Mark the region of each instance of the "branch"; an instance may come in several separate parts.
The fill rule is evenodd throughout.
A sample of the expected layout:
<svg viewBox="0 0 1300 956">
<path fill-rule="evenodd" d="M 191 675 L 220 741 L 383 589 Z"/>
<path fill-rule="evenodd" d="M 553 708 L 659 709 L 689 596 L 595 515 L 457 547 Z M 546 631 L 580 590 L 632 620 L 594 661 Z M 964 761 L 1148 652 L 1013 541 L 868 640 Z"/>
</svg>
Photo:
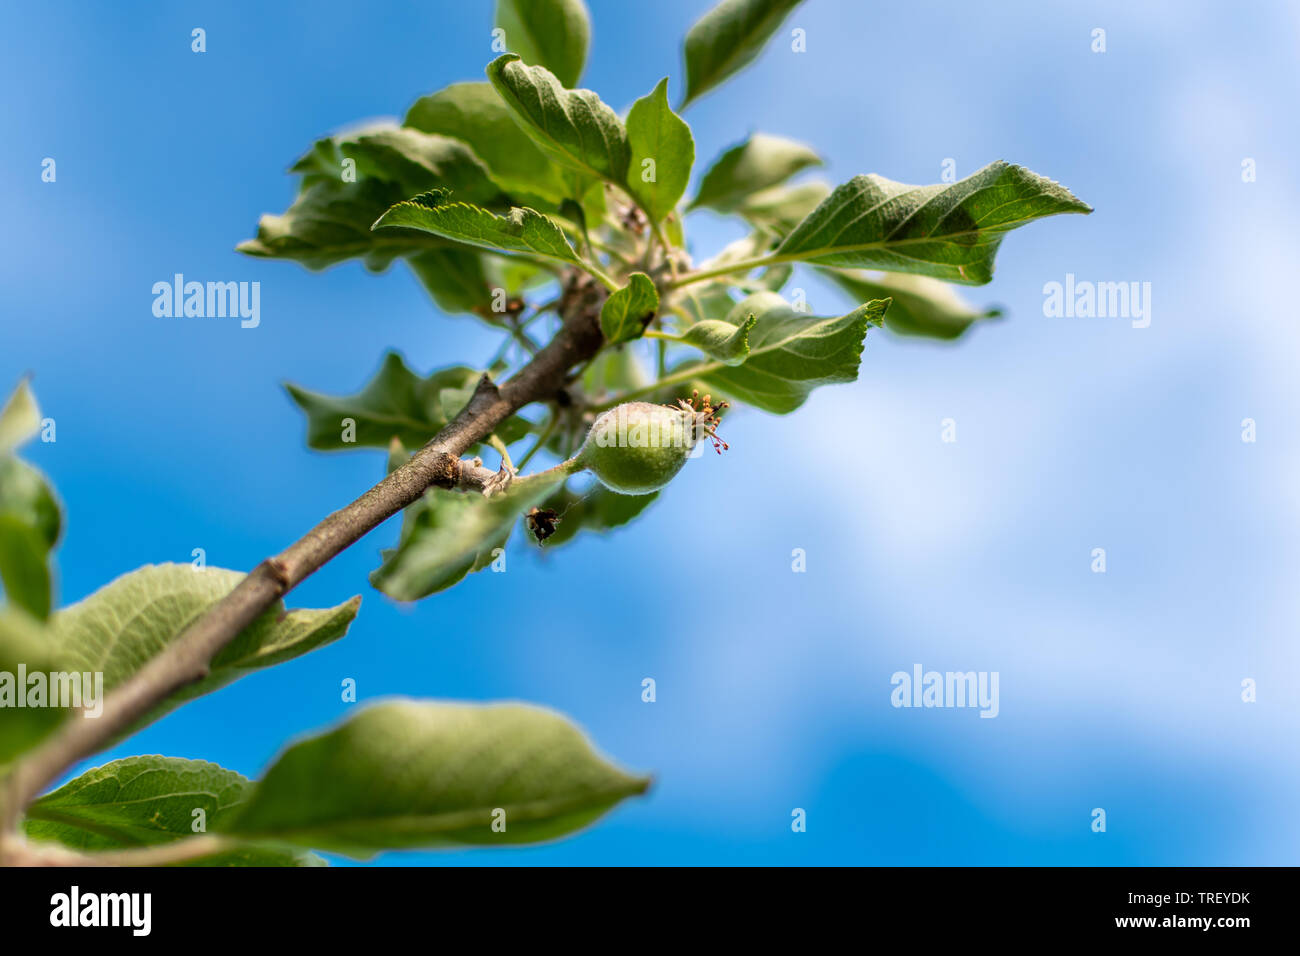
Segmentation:
<svg viewBox="0 0 1300 956">
<path fill-rule="evenodd" d="M 261 562 L 232 591 L 104 700 L 102 715 L 96 720 L 66 719 L 46 741 L 19 761 L 6 781 L 0 813 L 0 835 L 14 827 L 20 812 L 76 761 L 94 754 L 166 696 L 206 676 L 211 659 L 244 629 L 304 579 L 392 515 L 418 500 L 429 487 L 484 487 L 494 473 L 459 458 L 469 447 L 486 439 L 506 418 L 533 401 L 552 399 L 564 390 L 567 370 L 598 353 L 603 344 L 598 315 L 606 291 L 584 277 L 574 275 L 569 279 L 558 311 L 566 318 L 558 334 L 517 373 L 498 388 L 485 373 L 466 407 L 407 462 L 347 506 L 331 514 L 286 550 Z"/>
</svg>

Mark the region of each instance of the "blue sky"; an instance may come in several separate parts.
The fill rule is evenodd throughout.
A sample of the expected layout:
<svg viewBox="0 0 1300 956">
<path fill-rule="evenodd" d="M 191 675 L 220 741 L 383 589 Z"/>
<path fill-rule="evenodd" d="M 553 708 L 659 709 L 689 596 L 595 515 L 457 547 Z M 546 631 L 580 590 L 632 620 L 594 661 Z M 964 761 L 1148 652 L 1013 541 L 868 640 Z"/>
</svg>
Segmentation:
<svg viewBox="0 0 1300 956">
<path fill-rule="evenodd" d="M 539 557 L 515 541 L 507 575 L 481 574 L 416 607 L 395 607 L 365 580 L 397 527 L 385 525 L 298 588 L 292 606 L 325 606 L 362 593 L 362 613 L 345 640 L 187 706 L 111 752 L 203 757 L 255 777 L 287 739 L 345 716 L 338 683 L 352 676 L 364 701 L 399 694 L 466 700 L 525 699 L 570 713 L 621 764 L 655 773 L 655 789 L 576 838 L 524 851 L 386 854 L 385 863 L 1294 864 L 1300 847 L 1296 628 L 1300 467 L 1293 264 L 1300 258 L 1296 48 L 1300 18 L 1293 4 L 1117 3 L 882 4 L 810 0 L 752 69 L 690 109 L 700 166 L 752 130 L 814 143 L 833 183 L 869 171 L 907 182 L 936 182 L 947 158 L 962 176 L 1000 157 L 1060 180 L 1097 211 L 1033 224 L 1005 240 L 993 283 L 963 293 L 1008 313 L 952 347 L 872 333 L 857 384 L 827 388 L 788 418 L 749 412 L 727 419 L 728 455 L 694 461 L 637 525 Z M 491 3 L 94 4 L 57 2 L 5 9 L 0 69 L 10 146 L 0 153 L 0 384 L 29 372 L 59 441 L 30 449 L 65 499 L 68 532 L 59 554 L 62 599 L 76 601 L 121 572 L 205 549 L 210 563 L 246 570 L 366 488 L 383 472 L 379 453 L 311 453 L 282 381 L 336 394 L 356 390 L 393 346 L 417 369 L 487 360 L 496 344 L 473 320 L 440 315 L 404 269 L 373 277 L 353 262 L 321 274 L 233 253 L 263 213 L 283 210 L 295 187 L 283 170 L 314 138 L 367 117 L 400 115 L 419 94 L 481 74 L 490 58 Z M 709 3 L 592 1 L 594 44 L 584 82 L 620 111 L 668 74 L 674 102 L 681 87 L 680 37 Z M 150 287 L 178 272 L 200 279 L 261 282 L 261 327 L 155 319 Z M 1000 673 L 1000 713 L 892 708 L 890 675 L 914 666 Z M 1082 280 L 1151 282 L 1152 322 L 1043 316 L 1043 286 L 1070 273 Z M 697 260 L 741 232 L 704 212 L 688 224 Z M 843 310 L 834 290 L 798 274 L 814 312 Z M 42 158 L 57 159 L 57 183 L 40 182 Z M 807 573 L 790 573 L 791 549 L 807 551 Z M 207 30 L 207 53 L 189 51 L 194 26 Z M 1106 808 L 1107 833 L 1090 831 L 1092 808 Z M 794 807 L 808 811 L 807 833 L 790 832 Z M 1089 570 L 1095 547 L 1107 549 L 1106 574 Z M 645 676 L 657 680 L 657 703 L 640 701 Z M 789 50 L 793 27 L 806 31 L 807 53 Z M 1241 702 L 1242 679 L 1257 681 L 1258 701 Z M 945 418 L 956 421 L 957 442 L 939 440 Z M 1106 30 L 1106 53 L 1091 51 L 1093 29 Z M 1257 442 L 1240 440 L 1244 418 L 1256 421 Z"/>
</svg>

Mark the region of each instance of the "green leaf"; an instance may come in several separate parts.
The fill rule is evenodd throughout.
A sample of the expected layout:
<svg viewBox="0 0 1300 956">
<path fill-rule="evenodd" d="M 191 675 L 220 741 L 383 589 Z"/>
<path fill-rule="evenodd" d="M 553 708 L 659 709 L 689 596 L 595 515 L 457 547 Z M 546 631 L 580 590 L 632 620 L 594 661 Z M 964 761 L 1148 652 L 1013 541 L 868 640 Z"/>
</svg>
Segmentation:
<svg viewBox="0 0 1300 956">
<path fill-rule="evenodd" d="M 1020 167 L 997 161 L 956 183 L 919 187 L 900 184 L 875 175 L 858 176 L 838 188 L 789 234 L 775 253 L 787 261 L 799 260 L 840 267 L 857 267 L 921 274 L 966 284 L 984 284 L 992 279 L 994 258 L 1005 232 L 1038 218 L 1063 213 L 1089 213 L 1091 209 L 1058 184 Z"/>
<path fill-rule="evenodd" d="M 466 402 L 483 373 L 464 366 L 454 366 L 438 369 L 424 379 L 411 371 L 397 352 L 385 354 L 379 373 L 357 394 L 346 396 L 329 396 L 290 384 L 285 386 L 291 397 L 307 416 L 307 444 L 311 449 L 327 451 L 367 448 L 386 448 L 395 436 L 407 447 L 421 447 L 450 421 L 443 401 L 444 391 L 455 390 L 463 394 Z M 515 416 L 497 428 L 504 440 L 516 440 L 530 429 L 529 423 Z"/>
<path fill-rule="evenodd" d="M 616 114 L 590 90 L 566 90 L 545 67 L 527 66 L 514 54 L 504 54 L 486 67 L 489 79 L 521 127 L 553 162 L 586 176 L 606 180 L 622 187 L 626 181 L 630 155 L 626 130 Z"/>
<path fill-rule="evenodd" d="M 733 212 L 755 194 L 781 184 L 801 170 L 822 164 L 821 158 L 806 145 L 785 138 L 756 133 L 744 141 L 726 150 L 706 172 L 690 208 L 706 207 L 722 212 Z"/>
<path fill-rule="evenodd" d="M 20 668 L 28 674 L 66 671 L 65 663 L 58 658 L 57 649 L 51 644 L 49 632 L 39 621 L 12 605 L 0 608 L 0 711 L 0 768 L 17 756 L 33 747 L 68 715 L 66 709 L 51 707 L 17 707 L 18 695 L 26 695 L 29 689 L 17 680 Z"/>
<path fill-rule="evenodd" d="M 755 60 L 770 37 L 775 33 L 791 10 L 798 5 L 799 0 L 722 0 L 691 27 L 686 36 L 684 46 L 687 82 L 683 107 L 736 73 Z"/>
<path fill-rule="evenodd" d="M 888 300 L 872 301 L 840 317 L 814 317 L 795 311 L 780 296 L 770 292 L 758 292 L 739 302 L 725 321 L 738 329 L 751 315 L 756 319 L 749 335 L 749 355 L 743 364 L 731 368 L 718 361 L 693 369 L 694 374 L 728 399 L 736 399 L 770 412 L 785 414 L 801 406 L 816 386 L 849 382 L 857 378 L 864 338 L 870 325 L 879 325 L 889 304 Z"/>
<path fill-rule="evenodd" d="M 507 49 L 520 56 L 525 63 L 544 67 L 553 73 L 565 87 L 574 87 L 580 79 L 586 59 L 590 38 L 590 20 L 583 0 L 497 0 L 495 25 L 504 30 Z"/>
<path fill-rule="evenodd" d="M 121 576 L 83 600 L 56 612 L 51 619 L 51 645 L 70 670 L 102 673 L 105 694 L 122 684 L 174 641 L 191 624 L 224 598 L 245 575 L 213 566 L 199 570 L 188 564 L 149 565 Z M 132 728 L 132 732 L 193 698 L 210 693 L 255 670 L 287 661 L 342 637 L 358 610 L 359 596 L 331 609 L 286 611 L 280 602 L 269 608 L 212 659 L 207 677 L 174 691 Z"/>
<path fill-rule="evenodd" d="M 321 180 L 306 187 L 283 215 L 262 215 L 256 237 L 238 244 L 238 252 L 256 257 L 294 260 L 313 270 L 323 269 L 349 259 L 361 258 L 370 271 L 383 271 L 395 258 L 451 244 L 443 238 L 409 230 L 389 230 L 379 234 L 370 230 L 376 219 L 393 205 L 410 195 L 398 185 L 374 179 L 363 179 L 353 184 Z"/>
<path fill-rule="evenodd" d="M 235 815 L 255 785 L 244 776 L 206 761 L 154 756 L 138 756 L 118 760 L 90 770 L 33 803 L 26 811 L 23 831 L 30 840 L 55 842 L 79 851 L 98 851 L 164 844 L 214 828 Z M 253 845 L 191 861 L 194 866 L 287 866 L 320 865 L 324 862 L 310 854 Z M 200 819 L 204 829 L 192 829 Z"/>
<path fill-rule="evenodd" d="M 36 469 L 13 456 L 12 452 L 39 432 L 41 418 L 35 397 L 24 379 L 0 411 L 0 583 L 10 604 L 42 620 L 48 617 L 53 601 L 49 555 L 59 539 L 61 528 L 61 511 L 48 482 Z"/>
<path fill-rule="evenodd" d="M 610 394 L 634 390 L 649 385 L 650 380 L 632 348 L 609 348 L 601 351 L 589 364 L 583 375 L 583 387 L 589 399 Z"/>
<path fill-rule="evenodd" d="M 624 798 L 644 792 L 649 780 L 624 773 L 596 754 L 584 735 L 566 719 L 548 710 L 515 704 L 475 706 L 398 701 L 366 707 L 332 730 L 293 745 L 275 761 L 239 814 L 222 828 L 231 834 L 270 839 L 362 856 L 388 849 L 469 845 L 518 845 L 559 838 L 592 822 Z M 494 819 L 504 820 L 505 831 L 493 830 Z"/>
<path fill-rule="evenodd" d="M 685 191 L 695 158 L 695 145 L 689 126 L 674 113 L 668 104 L 667 87 L 668 79 L 664 78 L 649 95 L 636 101 L 630 109 L 627 119 L 627 134 L 631 157 L 628 172 L 627 187 L 654 221 L 661 221 L 673 210 Z"/>
<path fill-rule="evenodd" d="M 404 195 L 408 196 L 436 187 L 452 190 L 464 201 L 482 205 L 503 203 L 504 199 L 499 186 L 491 180 L 488 169 L 469 146 L 459 140 L 442 135 L 430 134 L 412 128 L 392 127 L 341 138 L 338 145 L 344 157 L 355 160 L 357 175 L 399 185 Z"/>
<path fill-rule="evenodd" d="M 419 502 L 407 509 L 397 548 L 382 552 L 383 564 L 370 575 L 372 586 L 398 601 L 414 601 L 450 587 L 470 573 L 489 566 L 496 548 L 504 548 L 513 526 L 521 514 L 545 499 L 566 477 L 561 473 L 541 474 L 517 479 L 507 491 L 489 498 L 477 493 L 461 493 L 437 489 L 428 490 Z"/>
<path fill-rule="evenodd" d="M 492 316 L 493 286 L 483 252 L 457 245 L 441 249 L 431 249 L 407 258 L 408 265 L 441 310 L 451 313 L 472 313 L 488 319 Z"/>
<path fill-rule="evenodd" d="M 628 284 L 612 293 L 601 307 L 600 320 L 602 331 L 608 344 L 616 344 L 641 337 L 647 324 L 652 320 L 659 307 L 659 297 L 653 281 L 645 273 L 635 272 L 630 275 Z"/>
<path fill-rule="evenodd" d="M 28 382 L 25 378 L 20 382 L 0 412 L 0 455 L 7 455 L 36 435 L 40 428 L 41 416 L 34 396 Z"/>
<path fill-rule="evenodd" d="M 12 515 L 36 530 L 48 551 L 59 541 L 62 522 L 60 506 L 47 480 L 38 470 L 15 457 L 0 457 L 0 514 Z"/>
<path fill-rule="evenodd" d="M 711 357 L 729 366 L 741 365 L 749 356 L 749 334 L 757 323 L 757 316 L 750 314 L 739 326 L 720 320 L 704 320 L 690 327 L 681 337 L 683 342 L 699 349 Z"/>
<path fill-rule="evenodd" d="M 4 586 L 4 592 L 10 603 L 42 620 L 48 617 L 52 606 L 52 580 L 48 562 L 49 548 L 36 528 L 10 513 L 0 512 L 0 581 Z"/>
<path fill-rule="evenodd" d="M 308 418 L 307 446 L 317 450 L 337 450 L 361 447 L 386 448 L 393 437 L 398 437 L 407 447 L 420 447 L 435 435 L 448 421 L 442 410 L 440 395 L 443 388 L 473 386 L 481 374 L 465 366 L 453 366 L 435 371 L 428 378 L 421 378 L 408 368 L 399 354 L 391 352 L 385 355 L 380 371 L 359 393 L 350 396 L 332 397 L 290 384 L 285 387 Z M 348 418 L 354 423 L 349 432 Z"/>
<path fill-rule="evenodd" d="M 725 316 L 730 314 L 736 303 L 731 291 L 733 286 L 728 283 L 713 283 L 686 289 L 687 296 L 683 301 L 695 322 L 707 320 L 712 316 Z"/>
<path fill-rule="evenodd" d="M 756 226 L 765 227 L 780 235 L 786 235 L 813 211 L 831 192 L 830 187 L 820 180 L 792 185 L 779 185 L 750 195 L 737 206 L 735 211 Z"/>
<path fill-rule="evenodd" d="M 515 207 L 505 216 L 498 216 L 487 210 L 464 203 L 451 201 L 448 190 L 435 189 L 394 205 L 381 215 L 371 228 L 405 227 L 485 248 L 510 250 L 566 263 L 582 264 L 558 225 L 545 215 L 527 207 Z"/>
<path fill-rule="evenodd" d="M 418 100 L 407 113 L 403 125 L 426 132 L 452 137 L 466 143 L 487 167 L 493 180 L 503 189 L 515 195 L 535 195 L 557 204 L 569 195 L 568 185 L 555 167 L 522 129 L 493 87 L 488 82 L 468 82 L 455 84 Z"/>
<path fill-rule="evenodd" d="M 769 252 L 774 241 L 771 236 L 760 232 L 755 232 L 729 243 L 713 257 L 699 264 L 700 271 L 709 271 L 736 264 L 745 263 Z M 720 287 L 726 288 L 736 283 L 728 277 L 727 281 L 717 281 L 701 288 Z"/>
<path fill-rule="evenodd" d="M 951 285 L 925 276 L 900 274 L 853 272 L 831 269 L 820 270 L 847 293 L 855 301 L 864 301 L 875 298 L 892 298 L 892 303 L 885 317 L 885 326 L 895 333 L 949 340 L 959 338 L 974 322 L 1001 317 L 1001 309 L 993 308 L 980 312 L 968 305 Z"/>
<path fill-rule="evenodd" d="M 9 454 L 0 457 L 0 581 L 10 602 L 42 620 L 49 616 L 52 605 L 52 580 L 48 557 L 60 538 L 62 520 L 60 507 L 46 479 L 33 467 Z"/>
</svg>

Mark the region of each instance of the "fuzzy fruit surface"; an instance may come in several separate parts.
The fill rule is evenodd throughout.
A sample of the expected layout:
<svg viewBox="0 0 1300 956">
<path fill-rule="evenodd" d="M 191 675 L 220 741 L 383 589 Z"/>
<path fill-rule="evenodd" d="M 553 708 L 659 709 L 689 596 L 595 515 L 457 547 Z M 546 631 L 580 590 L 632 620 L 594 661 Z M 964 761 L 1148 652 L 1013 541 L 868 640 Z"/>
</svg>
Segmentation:
<svg viewBox="0 0 1300 956">
<path fill-rule="evenodd" d="M 579 462 L 594 473 L 600 482 L 613 491 L 633 495 L 649 494 L 664 488 L 680 470 L 690 456 L 696 439 L 696 415 L 683 409 L 643 402 L 629 402 L 606 411 L 596 419 L 578 456 Z"/>
</svg>

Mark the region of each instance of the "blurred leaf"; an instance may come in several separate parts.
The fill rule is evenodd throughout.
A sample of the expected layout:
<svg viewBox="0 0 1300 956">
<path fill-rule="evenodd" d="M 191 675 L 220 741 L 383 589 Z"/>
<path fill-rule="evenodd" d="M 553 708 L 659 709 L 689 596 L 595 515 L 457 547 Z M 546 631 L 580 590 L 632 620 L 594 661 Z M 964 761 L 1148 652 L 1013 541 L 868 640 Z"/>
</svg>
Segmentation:
<svg viewBox="0 0 1300 956">
<path fill-rule="evenodd" d="M 222 827 L 228 832 L 364 856 L 387 849 L 468 845 L 517 845 L 557 838 L 587 825 L 624 798 L 644 792 L 649 781 L 623 773 L 596 754 L 583 734 L 566 719 L 547 710 L 514 704 L 473 706 L 400 701 L 368 706 L 331 731 L 295 743 L 273 763 L 237 816 Z M 505 829 L 497 833 L 492 823 L 503 816 Z"/>
<path fill-rule="evenodd" d="M 756 316 L 751 314 L 739 325 L 719 320 L 704 320 L 690 327 L 682 336 L 682 341 L 699 349 L 711 357 L 729 366 L 741 365 L 749 357 L 749 335 L 757 322 Z"/>
<path fill-rule="evenodd" d="M 355 159 L 358 174 L 398 184 L 407 196 L 437 187 L 454 191 L 462 201 L 481 205 L 501 204 L 506 201 L 499 186 L 492 181 L 487 168 L 466 144 L 447 136 L 427 134 L 414 129 L 395 127 L 340 140 L 340 148 L 345 157 Z"/>
<path fill-rule="evenodd" d="M 759 257 L 769 251 L 774 243 L 772 237 L 761 232 L 754 232 L 727 244 L 713 257 L 702 262 L 698 268 L 703 271 L 719 268 L 729 264 L 742 262 Z M 726 286 L 732 283 L 720 281 L 712 284 Z"/>
<path fill-rule="evenodd" d="M 47 550 L 52 549 L 59 541 L 62 520 L 60 507 L 48 482 L 41 473 L 18 458 L 6 456 L 0 458 L 0 514 L 11 515 L 35 529 Z"/>
<path fill-rule="evenodd" d="M 737 206 L 736 211 L 756 226 L 763 226 L 781 235 L 785 235 L 808 216 L 831 192 L 830 186 L 820 180 L 792 185 L 781 185 L 762 190 L 747 197 Z"/>
<path fill-rule="evenodd" d="M 27 810 L 23 828 L 29 840 L 56 842 L 78 851 L 99 851 L 164 844 L 195 834 L 196 810 L 203 810 L 204 829 L 213 829 L 234 814 L 252 790 L 254 784 L 239 774 L 209 762 L 157 756 L 137 756 L 114 761 L 83 774 L 34 802 Z M 324 861 L 310 854 L 268 847 L 250 846 L 192 861 L 189 866 L 287 866 L 324 865 Z"/>
<path fill-rule="evenodd" d="M 749 336 L 749 356 L 743 364 L 732 368 L 716 361 L 696 368 L 698 376 L 724 398 L 739 400 L 770 412 L 784 414 L 799 408 L 816 386 L 856 381 L 863 343 L 869 325 L 879 325 L 889 304 L 887 299 L 870 302 L 841 317 L 814 317 L 796 311 L 778 295 L 768 292 L 754 293 L 735 306 L 726 323 L 738 328 L 752 316 L 757 317 Z"/>
<path fill-rule="evenodd" d="M 635 272 L 628 277 L 628 284 L 612 293 L 603 303 L 600 313 L 600 324 L 606 340 L 609 344 L 617 344 L 641 337 L 647 324 L 653 319 L 659 307 L 659 297 L 653 281 L 645 273 Z"/>
<path fill-rule="evenodd" d="M 590 20 L 585 4 L 580 0 L 497 0 L 495 22 L 497 27 L 504 30 L 507 49 L 520 56 L 525 63 L 543 67 L 551 71 L 565 87 L 574 87 L 580 79 L 586 59 L 590 38 Z"/>
<path fill-rule="evenodd" d="M 917 275 L 869 273 L 829 269 L 819 270 L 844 290 L 853 301 L 865 301 L 875 298 L 892 298 L 892 303 L 885 317 L 885 326 L 897 334 L 920 336 L 949 340 L 959 338 L 974 322 L 1001 317 L 1002 311 L 994 307 L 979 313 L 968 305 L 953 287 L 939 280 Z"/>
<path fill-rule="evenodd" d="M 57 543 L 61 532 L 61 516 L 60 507 L 46 479 L 35 469 L 15 457 L 0 455 L 0 580 L 9 601 L 41 620 L 49 616 L 53 601 L 52 577 L 49 562 L 50 553 Z"/>
<path fill-rule="evenodd" d="M 380 371 L 359 393 L 350 396 L 332 397 L 290 384 L 285 386 L 295 402 L 308 417 L 307 445 L 315 450 L 336 450 L 369 447 L 386 448 L 393 437 L 398 437 L 406 447 L 420 447 L 432 438 L 448 421 L 442 410 L 441 393 L 444 388 L 473 388 L 482 374 L 465 366 L 453 366 L 437 370 L 423 379 L 408 368 L 399 354 L 390 351 L 384 358 Z M 353 421 L 353 441 L 344 441 L 346 419 Z"/>
<path fill-rule="evenodd" d="M 504 548 L 518 517 L 540 502 L 564 479 L 564 474 L 539 475 L 517 479 L 507 491 L 488 498 L 476 492 L 461 493 L 432 488 L 406 511 L 397 548 L 382 552 L 383 564 L 370 575 L 372 586 L 398 601 L 414 601 L 450 587 L 471 573 L 491 564 L 494 549 Z"/>
<path fill-rule="evenodd" d="M 581 262 L 559 226 L 550 218 L 530 208 L 514 207 L 504 216 L 498 216 L 482 208 L 451 200 L 449 191 L 436 189 L 391 206 L 374 224 L 374 230 L 384 230 L 388 227 L 405 227 L 485 248 L 509 250 L 572 264 Z"/>
<path fill-rule="evenodd" d="M 5 595 L 11 604 L 42 620 L 48 617 L 52 606 L 52 581 L 48 560 L 49 548 L 38 529 L 11 513 L 0 511 L 0 580 L 3 584 Z"/>
<path fill-rule="evenodd" d="M 26 698 L 29 689 L 17 680 L 20 668 L 28 674 L 39 672 L 63 671 L 67 669 L 57 655 L 57 648 L 52 645 L 48 631 L 39 621 L 13 606 L 0 607 L 0 704 L 3 708 L 3 717 L 0 721 L 0 767 L 34 746 L 68 714 L 62 708 L 17 706 L 19 694 Z"/>
<path fill-rule="evenodd" d="M 407 113 L 404 123 L 408 127 L 455 138 L 469 145 L 489 170 L 492 178 L 501 188 L 515 196 L 534 195 L 557 204 L 569 195 L 568 185 L 559 172 L 517 123 L 511 111 L 488 82 L 456 83 L 418 100 Z"/>
<path fill-rule="evenodd" d="M 673 210 L 685 191 L 695 158 L 695 147 L 690 128 L 669 106 L 667 95 L 667 77 L 650 94 L 633 103 L 627 118 L 627 134 L 631 157 L 628 169 L 628 189 L 655 221 L 661 221 Z M 651 181 L 646 181 L 647 173 L 652 174 Z"/>
<path fill-rule="evenodd" d="M 608 394 L 638 389 L 649 384 L 649 379 L 632 347 L 614 347 L 603 349 L 584 371 L 582 385 L 589 399 L 596 400 Z"/>
<path fill-rule="evenodd" d="M 407 258 L 408 265 L 441 310 L 445 312 L 477 314 L 491 321 L 492 311 L 493 288 L 484 259 L 485 254 L 459 245 L 441 249 L 431 249 Z"/>
<path fill-rule="evenodd" d="M 684 48 L 687 81 L 685 98 L 681 108 L 721 83 L 755 60 L 768 40 L 801 0 L 722 0 L 693 25 L 685 37 Z"/>
<path fill-rule="evenodd" d="M 704 285 L 697 288 L 688 287 L 685 291 L 686 295 L 683 303 L 696 321 L 703 321 L 707 319 L 724 317 L 730 314 L 735 305 L 735 300 L 730 291 L 730 284 L 717 283 Z"/>
<path fill-rule="evenodd" d="M 994 257 L 1005 233 L 1038 218 L 1064 213 L 1089 213 L 1091 209 L 1058 184 L 1020 167 L 996 161 L 957 183 L 915 187 L 874 176 L 858 176 L 838 188 L 788 235 L 775 254 L 784 258 L 840 267 L 858 267 L 927 275 L 965 284 L 984 284 L 992 278 Z"/>
<path fill-rule="evenodd" d="M 0 455 L 7 455 L 36 435 L 40 428 L 41 416 L 29 384 L 25 378 L 18 385 L 0 411 Z"/>
<path fill-rule="evenodd" d="M 822 164 L 821 158 L 806 145 L 792 140 L 760 133 L 756 133 L 744 141 L 726 150 L 705 173 L 690 208 L 706 207 L 722 212 L 732 212 L 753 196 L 780 184 L 801 170 Z"/>
<path fill-rule="evenodd" d="M 487 66 L 489 80 L 524 130 L 553 162 L 587 176 L 606 180 L 620 186 L 625 184 L 630 156 L 626 130 L 616 114 L 591 90 L 566 90 L 550 72 L 542 67 L 524 65 L 515 54 L 504 54 Z"/>
<path fill-rule="evenodd" d="M 338 183 L 326 180 L 317 181 L 303 190 L 283 215 L 265 215 L 261 217 L 256 238 L 241 242 L 236 249 L 249 256 L 295 260 L 314 270 L 323 269 L 349 259 L 360 258 L 369 270 L 385 270 L 395 258 L 433 248 L 451 245 L 446 239 L 410 230 L 387 230 L 381 234 L 370 231 L 375 220 L 393 205 L 409 196 L 399 185 L 374 179 L 362 179 L 355 183 Z"/>
<path fill-rule="evenodd" d="M 793 266 L 787 263 L 770 266 L 761 272 L 756 283 L 762 288 L 768 291 L 779 292 L 786 284 L 793 274 Z"/>
<path fill-rule="evenodd" d="M 69 670 L 102 672 L 105 694 L 122 684 L 169 646 L 183 631 L 229 593 L 245 574 L 210 566 L 199 570 L 188 564 L 148 565 L 115 579 L 80 602 L 57 611 L 50 620 L 51 643 Z M 286 611 L 278 601 L 213 657 L 207 677 L 174 691 L 132 727 L 132 732 L 166 714 L 184 702 L 216 690 L 253 671 L 289 660 L 342 637 L 356 613 L 361 599 L 357 597 L 330 609 Z"/>
<path fill-rule="evenodd" d="M 52 583 L 49 556 L 59 539 L 61 528 L 60 507 L 46 479 L 34 468 L 13 456 L 12 452 L 39 432 L 41 415 L 28 383 L 23 380 L 0 412 L 0 583 L 9 602 L 41 621 L 48 617 L 53 604 Z"/>
</svg>

